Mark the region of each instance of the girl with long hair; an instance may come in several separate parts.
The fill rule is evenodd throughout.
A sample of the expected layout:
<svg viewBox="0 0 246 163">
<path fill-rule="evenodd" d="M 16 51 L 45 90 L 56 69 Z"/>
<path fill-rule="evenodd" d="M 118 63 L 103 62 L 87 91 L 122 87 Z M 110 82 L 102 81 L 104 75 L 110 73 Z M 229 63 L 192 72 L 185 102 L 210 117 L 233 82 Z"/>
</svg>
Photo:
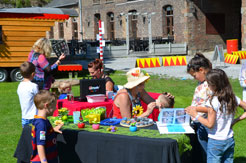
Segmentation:
<svg viewBox="0 0 246 163">
<path fill-rule="evenodd" d="M 205 126 L 207 127 L 208 134 L 207 155 L 207 162 L 233 162 L 233 158 L 235 142 L 234 143 L 233 132 L 231 126 L 237 122 L 241 120 L 246 118 L 246 113 L 242 114 L 241 116 L 234 120 L 234 116 L 238 106 L 242 106 L 241 107 L 246 110 L 246 103 L 242 101 L 234 94 L 230 83 L 228 78 L 226 74 L 223 70 L 219 69 L 213 69 L 208 72 L 206 76 L 206 80 L 208 85 L 212 92 L 211 98 L 206 102 L 205 107 L 199 106 L 196 107 L 192 106 L 185 108 L 186 112 Z M 208 112 L 208 116 L 206 119 L 196 112 L 199 111 Z"/>
</svg>

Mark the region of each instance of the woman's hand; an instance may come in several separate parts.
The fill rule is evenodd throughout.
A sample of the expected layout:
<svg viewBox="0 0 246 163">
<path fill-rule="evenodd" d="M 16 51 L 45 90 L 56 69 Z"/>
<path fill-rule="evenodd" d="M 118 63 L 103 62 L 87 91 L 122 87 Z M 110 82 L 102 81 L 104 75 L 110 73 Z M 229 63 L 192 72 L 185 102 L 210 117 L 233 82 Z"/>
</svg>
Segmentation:
<svg viewBox="0 0 246 163">
<path fill-rule="evenodd" d="M 64 57 L 66 57 L 64 53 L 62 53 L 62 56 L 61 54 L 58 60 L 60 61 L 64 59 L 66 58 Z"/>
<path fill-rule="evenodd" d="M 152 102 L 148 104 L 147 107 L 147 108 L 146 112 L 150 114 L 154 111 L 153 110 L 156 106 L 156 102 Z"/>
</svg>

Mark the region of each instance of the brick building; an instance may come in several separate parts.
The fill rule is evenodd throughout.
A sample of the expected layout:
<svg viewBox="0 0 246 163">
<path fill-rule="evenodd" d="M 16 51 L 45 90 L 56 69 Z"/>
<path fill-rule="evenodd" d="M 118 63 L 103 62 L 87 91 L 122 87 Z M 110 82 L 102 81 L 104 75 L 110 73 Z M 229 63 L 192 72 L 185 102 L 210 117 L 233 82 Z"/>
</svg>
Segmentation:
<svg viewBox="0 0 246 163">
<path fill-rule="evenodd" d="M 173 38 L 175 43 L 187 43 L 189 52 L 200 51 L 213 50 L 216 44 L 223 44 L 225 49 L 227 39 L 239 39 L 239 48 L 246 49 L 246 30 L 244 30 L 246 26 L 246 0 L 174 0 L 92 0 L 82 0 L 82 17 L 83 39 L 86 40 L 94 40 L 98 31 L 98 20 L 100 19 L 104 22 L 105 30 L 104 38 L 107 40 L 122 39 L 126 39 L 126 17 L 128 17 L 129 27 L 129 33 L 130 39 L 148 39 L 148 21 L 150 20 L 149 16 L 151 15 L 151 29 L 153 39 L 162 39 Z M 72 37 L 80 39 L 82 35 L 77 31 L 80 31 L 80 25 L 79 18 L 75 17 L 62 24 L 63 23 L 57 23 L 53 30 L 53 37 L 56 39 L 64 37 L 66 39 L 72 39 Z M 78 0 L 54 0 L 48 5 L 51 7 L 75 8 L 78 12 Z"/>
</svg>

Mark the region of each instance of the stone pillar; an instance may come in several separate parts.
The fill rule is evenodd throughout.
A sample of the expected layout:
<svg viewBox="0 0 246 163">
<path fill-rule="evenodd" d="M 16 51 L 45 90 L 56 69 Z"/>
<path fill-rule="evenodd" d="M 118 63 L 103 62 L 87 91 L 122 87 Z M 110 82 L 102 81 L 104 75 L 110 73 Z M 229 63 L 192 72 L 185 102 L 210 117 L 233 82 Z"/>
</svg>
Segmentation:
<svg viewBox="0 0 246 163">
<path fill-rule="evenodd" d="M 242 46 L 242 50 L 246 50 L 246 0 L 242 0 L 241 15 L 242 20 L 241 21 L 241 37 L 242 35 L 241 40 Z"/>
</svg>

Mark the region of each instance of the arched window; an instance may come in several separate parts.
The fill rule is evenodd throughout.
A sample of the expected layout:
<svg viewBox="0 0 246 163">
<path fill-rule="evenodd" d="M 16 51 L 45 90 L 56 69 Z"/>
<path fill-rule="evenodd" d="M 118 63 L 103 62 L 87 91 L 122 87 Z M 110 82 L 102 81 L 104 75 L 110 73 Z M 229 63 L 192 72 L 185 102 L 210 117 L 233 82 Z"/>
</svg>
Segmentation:
<svg viewBox="0 0 246 163">
<path fill-rule="evenodd" d="M 110 12 L 108 12 L 107 15 L 107 39 L 110 40 L 114 40 L 115 38 L 114 32 L 115 34 L 114 27 L 114 13 Z"/>
<path fill-rule="evenodd" d="M 61 23 L 58 23 L 59 35 L 59 39 L 64 39 L 64 26 L 63 22 L 59 22 Z"/>
<path fill-rule="evenodd" d="M 96 41 L 97 35 L 98 33 L 99 35 L 99 23 L 98 23 L 101 18 L 100 19 L 100 14 L 98 13 L 94 15 L 94 38 Z"/>
<path fill-rule="evenodd" d="M 72 33 L 73 39 L 78 39 L 78 22 L 77 18 L 73 18 L 72 23 Z"/>
<path fill-rule="evenodd" d="M 174 35 L 173 24 L 173 7 L 170 5 L 166 5 L 168 6 L 164 6 L 163 9 L 163 21 L 162 25 L 163 31 L 163 37 L 173 36 Z"/>
<path fill-rule="evenodd" d="M 137 27 L 137 20 L 138 16 L 137 15 L 137 11 L 135 10 L 131 10 L 127 13 L 130 13 L 129 18 L 129 38 L 136 39 L 137 37 L 137 30 L 138 32 Z"/>
</svg>

